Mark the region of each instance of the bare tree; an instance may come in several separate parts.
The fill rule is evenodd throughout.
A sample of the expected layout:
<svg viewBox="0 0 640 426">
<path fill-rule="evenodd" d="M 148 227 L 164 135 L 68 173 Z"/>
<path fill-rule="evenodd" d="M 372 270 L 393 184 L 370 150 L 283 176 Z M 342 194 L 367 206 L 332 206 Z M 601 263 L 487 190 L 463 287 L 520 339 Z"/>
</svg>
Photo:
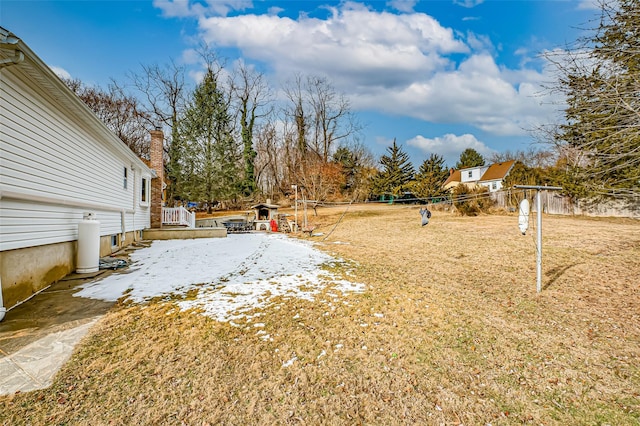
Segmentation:
<svg viewBox="0 0 640 426">
<path fill-rule="evenodd" d="M 514 160 L 519 161 L 529 167 L 540 168 L 551 167 L 557 160 L 557 154 L 549 150 L 536 149 L 532 147 L 526 150 L 518 150 L 514 151 L 508 150 L 501 152 L 496 152 L 490 155 L 489 160 L 491 164 Z"/>
<path fill-rule="evenodd" d="M 255 147 L 256 151 L 255 170 L 255 179 L 258 186 L 264 194 L 271 194 L 280 189 L 283 178 L 282 167 L 282 161 L 280 161 L 280 149 L 278 135 L 275 126 L 269 122 L 261 126 L 256 133 L 256 142 Z"/>
<path fill-rule="evenodd" d="M 257 120 L 270 114 L 272 109 L 268 107 L 271 101 L 271 93 L 263 75 L 242 62 L 236 69 L 234 75 L 235 79 L 232 83 L 233 94 L 238 103 L 239 121 L 243 150 L 244 174 L 243 191 L 245 195 L 251 195 L 257 189 L 256 180 L 255 162 L 257 153 L 254 147 L 254 133 Z"/>
<path fill-rule="evenodd" d="M 96 115 L 99 119 L 125 143 L 134 153 L 141 158 L 149 159 L 149 141 L 148 137 L 149 123 L 149 115 L 145 112 L 136 98 L 127 94 L 114 80 L 109 84 L 106 91 L 97 86 L 87 86 L 77 79 L 62 79 L 65 83 Z"/>
<path fill-rule="evenodd" d="M 314 76 L 304 77 L 299 74 L 283 88 L 288 102 L 283 109 L 283 138 L 281 158 L 285 163 L 286 184 L 297 184 L 305 186 L 308 196 L 321 200 L 330 197 L 336 197 L 336 188 L 345 185 L 336 178 L 336 168 L 332 161 L 332 157 L 339 145 L 347 145 L 355 139 L 360 128 L 344 95 L 338 94 L 326 78 Z"/>
<path fill-rule="evenodd" d="M 357 133 L 360 129 L 351 110 L 349 102 L 344 95 L 338 94 L 327 78 L 314 76 L 308 76 L 306 89 L 309 103 L 313 113 L 313 148 L 320 156 L 325 164 L 327 163 L 334 150 L 340 142 L 347 139 Z"/>
<path fill-rule="evenodd" d="M 285 123 L 291 123 L 294 130 L 295 140 L 298 151 L 303 155 L 307 154 L 309 144 L 307 138 L 310 120 L 308 116 L 310 114 L 305 99 L 302 77 L 300 74 L 296 74 L 293 81 L 288 83 L 284 88 L 284 92 L 290 104 L 283 109 Z"/>
<path fill-rule="evenodd" d="M 170 137 L 166 139 L 167 145 L 164 150 L 168 155 L 168 161 L 166 167 L 166 175 L 170 182 L 167 191 L 167 202 L 174 202 L 182 184 L 181 180 L 181 158 L 184 154 L 184 147 L 180 144 L 178 134 L 178 126 L 179 120 L 185 109 L 188 90 L 185 80 L 185 68 L 172 61 L 164 66 L 156 65 L 142 65 L 142 71 L 137 74 L 130 74 L 129 77 L 135 87 L 146 99 L 145 106 L 148 116 L 154 126 L 164 125 L 170 129 Z"/>
</svg>

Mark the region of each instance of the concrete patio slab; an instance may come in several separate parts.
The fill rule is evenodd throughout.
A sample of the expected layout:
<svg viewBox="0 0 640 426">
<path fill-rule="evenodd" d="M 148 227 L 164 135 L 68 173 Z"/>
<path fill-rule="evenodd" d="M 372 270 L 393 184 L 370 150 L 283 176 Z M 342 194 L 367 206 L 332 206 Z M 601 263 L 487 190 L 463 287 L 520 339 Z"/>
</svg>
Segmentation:
<svg viewBox="0 0 640 426">
<path fill-rule="evenodd" d="M 45 388 L 50 385 L 55 375 L 70 357 L 76 344 L 84 337 L 92 325 L 96 322 L 98 318 L 92 320 L 74 328 L 50 334 L 25 346 L 16 352 L 0 358 L 0 395 L 12 394 L 18 391 L 25 392 Z"/>
<path fill-rule="evenodd" d="M 22 304 L 8 311 L 4 319 L 0 324 L 0 395 L 29 391 L 49 387 L 54 376 L 69 358 L 78 342 L 84 337 L 92 325 L 112 307 L 114 303 L 72 296 L 80 290 L 79 286 L 102 278 L 114 272 L 107 270 L 89 274 L 71 274 L 59 281 Z"/>
</svg>

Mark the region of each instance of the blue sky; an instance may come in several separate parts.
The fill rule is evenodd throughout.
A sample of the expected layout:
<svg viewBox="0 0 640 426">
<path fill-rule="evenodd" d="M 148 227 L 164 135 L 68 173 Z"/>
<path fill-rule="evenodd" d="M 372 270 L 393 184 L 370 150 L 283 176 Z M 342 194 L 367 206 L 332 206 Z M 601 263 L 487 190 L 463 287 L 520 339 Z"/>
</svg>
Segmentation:
<svg viewBox="0 0 640 426">
<path fill-rule="evenodd" d="M 564 47 L 582 34 L 580 28 L 588 27 L 597 14 L 592 1 L 395 0 L 362 2 L 247 0 L 170 0 L 138 1 L 52 0 L 48 1 L 2 0 L 0 7 L 0 25 L 18 36 L 46 63 L 58 73 L 105 87 L 111 78 L 125 84 L 127 73 L 141 71 L 141 65 L 166 64 L 171 60 L 187 65 L 195 77 L 201 66 L 194 60 L 193 49 L 203 40 L 213 46 L 229 65 L 239 58 L 263 71 L 276 88 L 296 73 L 328 76 L 335 88 L 346 95 L 364 127 L 362 141 L 378 157 L 394 138 L 408 152 L 416 168 L 432 153 L 439 153 L 451 167 L 465 148 L 472 147 L 487 157 L 493 152 L 527 150 L 535 140 L 528 130 L 557 119 L 557 100 L 542 94 L 541 85 L 554 79 L 538 54 L 544 51 Z"/>
</svg>

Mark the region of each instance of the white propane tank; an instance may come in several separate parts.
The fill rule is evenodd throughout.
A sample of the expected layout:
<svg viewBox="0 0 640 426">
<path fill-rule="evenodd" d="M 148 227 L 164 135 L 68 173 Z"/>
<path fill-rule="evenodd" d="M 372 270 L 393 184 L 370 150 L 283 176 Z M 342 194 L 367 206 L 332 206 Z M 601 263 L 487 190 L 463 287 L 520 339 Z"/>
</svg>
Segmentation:
<svg viewBox="0 0 640 426">
<path fill-rule="evenodd" d="M 77 264 L 76 273 L 88 273 L 97 272 L 99 268 L 100 236 L 100 222 L 95 219 L 95 213 L 85 212 L 83 216 L 83 220 L 78 224 Z"/>
</svg>

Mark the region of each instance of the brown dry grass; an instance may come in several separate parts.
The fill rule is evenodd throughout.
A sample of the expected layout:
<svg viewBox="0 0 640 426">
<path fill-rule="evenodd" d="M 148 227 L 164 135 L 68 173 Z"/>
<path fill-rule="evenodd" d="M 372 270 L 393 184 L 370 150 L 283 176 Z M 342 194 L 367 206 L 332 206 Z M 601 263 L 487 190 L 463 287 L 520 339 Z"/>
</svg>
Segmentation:
<svg viewBox="0 0 640 426">
<path fill-rule="evenodd" d="M 640 227 L 637 221 L 554 217 L 544 217 L 544 292 L 535 293 L 535 239 L 518 234 L 516 216 L 460 217 L 436 211 L 429 226 L 422 228 L 416 207 L 392 206 L 354 206 L 322 244 L 323 249 L 354 262 L 351 279 L 368 284 L 365 293 L 335 297 L 330 289 L 314 302 L 282 299 L 258 317 L 274 341 L 263 341 L 250 320 L 235 328 L 190 312 L 178 312 L 171 303 L 159 302 L 144 306 L 120 306 L 103 318 L 81 345 L 49 389 L 0 398 L 0 424 L 186 424 L 190 425 L 337 424 L 469 424 L 589 424 L 636 425 L 640 422 Z M 327 236 L 345 208 L 326 208 L 310 220 Z M 291 367 L 282 365 L 295 357 Z"/>
</svg>

